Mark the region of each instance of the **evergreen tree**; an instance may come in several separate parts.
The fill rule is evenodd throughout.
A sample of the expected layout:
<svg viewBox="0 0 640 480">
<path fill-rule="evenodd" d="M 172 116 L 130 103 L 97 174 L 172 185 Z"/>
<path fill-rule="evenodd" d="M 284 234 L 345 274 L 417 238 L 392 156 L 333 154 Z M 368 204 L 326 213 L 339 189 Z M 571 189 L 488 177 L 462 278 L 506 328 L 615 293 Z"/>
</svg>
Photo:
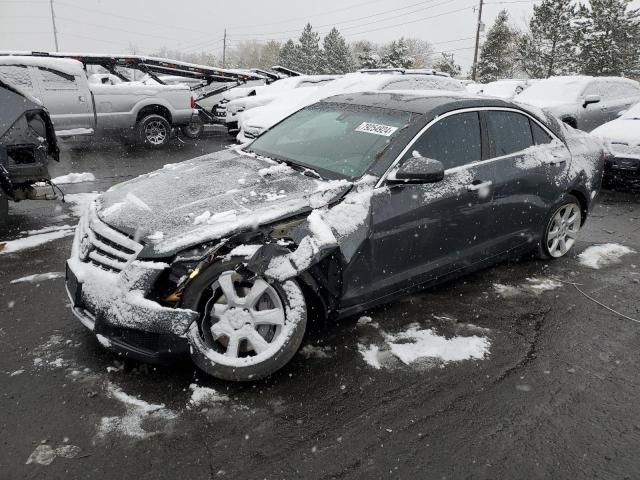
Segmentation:
<svg viewBox="0 0 640 480">
<path fill-rule="evenodd" d="M 350 50 L 344 38 L 335 27 L 325 37 L 323 43 L 324 50 L 323 61 L 323 72 L 329 74 L 343 74 L 353 71 L 354 67 Z"/>
<path fill-rule="evenodd" d="M 544 78 L 554 75 L 571 73 L 576 70 L 574 45 L 576 10 L 573 0 L 543 0 L 540 5 L 533 5 L 534 13 L 529 25 L 529 34 L 522 36 L 518 44 L 518 52 L 523 70 L 532 78 Z"/>
<path fill-rule="evenodd" d="M 319 43 L 320 43 L 320 37 L 318 33 L 313 32 L 311 24 L 307 23 L 299 39 L 299 44 L 297 49 L 298 63 L 299 70 L 303 73 L 308 74 L 318 74 L 322 69 L 322 54 Z"/>
<path fill-rule="evenodd" d="M 433 64 L 433 68 L 437 70 L 442 72 L 447 73 L 453 77 L 459 76 L 461 73 L 461 66 L 455 63 L 454 56 L 453 54 L 449 54 L 442 52 L 442 57 Z"/>
<path fill-rule="evenodd" d="M 410 68 L 415 64 L 415 60 L 409 53 L 408 45 L 402 37 L 398 41 L 394 41 L 389 45 L 388 52 L 382 59 L 382 63 L 385 67 L 396 68 Z"/>
<path fill-rule="evenodd" d="M 640 12 L 636 9 L 629 9 L 631 0 L 591 0 L 589 8 L 581 4 L 578 14 L 578 29 L 576 37 L 579 48 L 582 73 L 590 75 L 625 75 L 637 73 L 640 63 L 639 57 L 640 39 Z"/>
<path fill-rule="evenodd" d="M 499 79 L 512 77 L 515 69 L 517 32 L 514 31 L 509 24 L 508 14 L 506 10 L 502 10 L 498 15 L 494 24 L 489 31 L 483 44 L 480 53 L 477 70 L 477 79 L 485 83 Z"/>
<path fill-rule="evenodd" d="M 375 51 L 374 47 L 371 43 L 367 42 L 360 45 L 359 44 L 360 50 L 358 54 L 358 60 L 359 68 L 364 69 L 371 69 L 380 68 L 382 65 L 381 56 Z"/>
<path fill-rule="evenodd" d="M 289 69 L 298 70 L 299 66 L 298 67 L 297 49 L 295 43 L 290 39 L 281 47 L 279 54 L 279 64 Z"/>
</svg>

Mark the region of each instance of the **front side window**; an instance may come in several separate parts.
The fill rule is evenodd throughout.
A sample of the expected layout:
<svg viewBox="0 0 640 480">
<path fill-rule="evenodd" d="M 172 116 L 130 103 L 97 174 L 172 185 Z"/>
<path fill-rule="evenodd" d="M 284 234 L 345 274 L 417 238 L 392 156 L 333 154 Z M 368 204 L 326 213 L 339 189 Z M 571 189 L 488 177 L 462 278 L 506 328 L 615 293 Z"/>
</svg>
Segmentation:
<svg viewBox="0 0 640 480">
<path fill-rule="evenodd" d="M 446 170 L 482 160 L 481 134 L 478 112 L 467 112 L 452 115 L 444 118 L 428 128 L 409 150 L 407 157 L 416 155 L 440 161 Z"/>
<path fill-rule="evenodd" d="M 342 104 L 328 102 L 313 105 L 297 112 L 263 134 L 247 147 L 247 151 L 278 160 L 282 160 L 318 171 L 323 177 L 334 178 L 356 178 L 361 176 L 382 156 L 385 151 L 417 114 L 410 112 L 358 105 Z"/>
<path fill-rule="evenodd" d="M 492 157 L 499 157 L 512 154 L 527 149 L 533 145 L 533 138 L 529 118 L 522 114 L 514 112 L 498 111 L 487 111 L 486 117 L 490 149 Z"/>
<path fill-rule="evenodd" d="M 532 131 L 534 143 L 537 145 L 543 145 L 548 144 L 553 142 L 553 138 L 533 120 L 530 120 L 530 123 Z"/>
</svg>

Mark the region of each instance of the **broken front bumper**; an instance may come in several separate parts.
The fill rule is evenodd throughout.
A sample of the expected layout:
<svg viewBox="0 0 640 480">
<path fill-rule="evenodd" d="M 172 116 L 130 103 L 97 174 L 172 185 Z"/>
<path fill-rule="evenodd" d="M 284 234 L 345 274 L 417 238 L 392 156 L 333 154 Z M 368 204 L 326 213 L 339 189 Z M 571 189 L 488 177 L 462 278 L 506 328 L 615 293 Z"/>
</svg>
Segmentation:
<svg viewBox="0 0 640 480">
<path fill-rule="evenodd" d="M 66 266 L 66 286 L 73 312 L 84 325 L 95 333 L 103 346 L 136 359 L 153 362 L 162 361 L 165 357 L 186 352 L 188 345 L 184 335 L 188 327 L 197 316 L 195 311 L 165 307 L 145 297 L 159 276 L 168 265 L 157 262 L 146 262 L 135 260 L 135 253 L 128 258 L 116 258 L 119 253 L 118 247 L 127 248 L 131 239 L 111 229 L 98 219 L 92 206 L 88 214 L 80 222 L 73 242 L 71 255 Z M 100 264 L 102 254 L 110 254 L 110 264 Z"/>
</svg>

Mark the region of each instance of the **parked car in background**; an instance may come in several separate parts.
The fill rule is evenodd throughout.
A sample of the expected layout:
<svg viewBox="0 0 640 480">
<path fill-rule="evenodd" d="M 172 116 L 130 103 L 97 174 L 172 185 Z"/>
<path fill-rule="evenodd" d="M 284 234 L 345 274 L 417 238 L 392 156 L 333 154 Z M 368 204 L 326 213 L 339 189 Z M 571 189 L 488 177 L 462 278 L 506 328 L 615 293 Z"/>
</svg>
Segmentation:
<svg viewBox="0 0 640 480">
<path fill-rule="evenodd" d="M 611 154 L 606 160 L 604 173 L 606 181 L 617 180 L 640 180 L 640 103 L 622 113 L 619 118 L 598 127 L 592 131 L 592 135 L 600 137 L 606 142 Z"/>
<path fill-rule="evenodd" d="M 461 82 L 446 75 L 431 72 L 415 73 L 420 71 L 401 71 L 386 69 L 381 71 L 375 70 L 369 70 L 348 74 L 341 78 L 315 88 L 297 91 L 293 91 L 287 95 L 277 99 L 264 106 L 258 107 L 241 114 L 239 118 L 240 131 L 237 137 L 238 142 L 243 143 L 253 140 L 264 131 L 290 115 L 304 107 L 334 95 L 345 93 L 383 90 L 432 90 L 465 93 L 465 89 Z"/>
<path fill-rule="evenodd" d="M 618 77 L 560 76 L 538 81 L 518 95 L 517 101 L 546 109 L 566 123 L 574 127 L 588 132 L 601 125 L 616 118 L 621 111 L 640 101 L 640 84 L 634 80 Z"/>
<path fill-rule="evenodd" d="M 258 91 L 266 86 L 265 81 L 250 81 L 240 86 L 234 87 L 219 95 L 217 99 L 212 99 L 208 102 L 214 102 L 212 106 L 212 112 L 217 122 L 223 125 L 226 125 L 226 104 L 233 100 L 256 95 Z"/>
<path fill-rule="evenodd" d="M 37 182 L 50 179 L 47 165 L 50 159 L 59 161 L 59 151 L 53 125 L 47 111 L 37 99 L 0 77 L 0 225 L 4 225 L 8 217 L 8 202 L 37 198 L 37 191 L 31 186 Z"/>
<path fill-rule="evenodd" d="M 475 93 L 510 100 L 518 95 L 532 84 L 532 80 L 504 79 L 485 84 Z"/>
<path fill-rule="evenodd" d="M 92 202 L 79 222 L 67 266 L 67 287 L 74 314 L 111 350 L 151 362 L 189 351 L 195 363 L 210 375 L 227 380 L 248 381 L 264 377 L 284 366 L 297 352 L 311 316 L 339 319 L 390 301 L 415 290 L 532 250 L 545 259 L 562 257 L 571 249 L 599 191 L 603 165 L 603 144 L 590 135 L 560 124 L 556 119 L 498 99 L 396 90 L 338 95 L 306 107 L 277 124 L 246 147 L 226 150 L 178 164 L 115 186 Z"/>
<path fill-rule="evenodd" d="M 332 75 L 300 75 L 279 80 L 271 84 L 255 90 L 255 95 L 245 97 L 232 100 L 225 105 L 225 123 L 229 131 L 234 131 L 238 130 L 238 115 L 242 112 L 261 106 L 269 104 L 276 99 L 285 97 L 291 92 L 296 89 L 303 89 L 309 87 L 317 87 L 328 83 L 339 77 Z"/>
<path fill-rule="evenodd" d="M 130 133 L 139 143 L 152 148 L 161 148 L 168 143 L 173 128 L 188 127 L 193 122 L 199 121 L 194 98 L 188 86 L 184 84 L 172 85 L 145 85 L 139 82 L 103 83 L 100 77 L 93 77 L 96 83 L 90 83 L 81 63 L 70 59 L 28 56 L 0 56 L 0 75 L 41 101 L 48 109 L 58 137 L 95 133 Z"/>
</svg>

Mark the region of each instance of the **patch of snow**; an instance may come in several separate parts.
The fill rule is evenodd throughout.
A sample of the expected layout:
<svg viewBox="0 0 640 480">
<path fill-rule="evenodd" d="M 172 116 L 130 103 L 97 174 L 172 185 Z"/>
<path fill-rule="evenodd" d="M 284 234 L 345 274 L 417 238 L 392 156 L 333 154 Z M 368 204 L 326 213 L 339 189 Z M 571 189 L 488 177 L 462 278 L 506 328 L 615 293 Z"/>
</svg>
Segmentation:
<svg viewBox="0 0 640 480">
<path fill-rule="evenodd" d="M 238 246 L 233 249 L 226 255 L 225 259 L 229 259 L 233 257 L 238 257 L 251 258 L 263 245 L 248 245 L 244 244 Z"/>
<path fill-rule="evenodd" d="M 307 359 L 313 358 L 322 359 L 330 358 L 331 348 L 327 346 L 323 347 L 315 346 L 309 344 L 300 349 L 299 353 Z"/>
<path fill-rule="evenodd" d="M 65 194 L 65 202 L 72 204 L 74 205 L 71 208 L 73 216 L 79 217 L 83 215 L 88 208 L 89 204 L 95 200 L 99 196 L 99 192 L 94 192 L 90 193 Z"/>
<path fill-rule="evenodd" d="M 64 445 L 54 449 L 50 446 L 46 444 L 42 444 L 37 446 L 28 458 L 25 464 L 32 464 L 34 463 L 46 466 L 50 465 L 54 461 L 56 457 L 71 458 L 75 458 L 81 451 L 80 447 L 73 445 Z"/>
<path fill-rule="evenodd" d="M 62 226 L 57 226 L 45 227 L 41 229 L 35 230 L 21 231 L 20 233 L 24 235 L 28 235 L 28 236 L 56 231 L 65 230 L 71 230 L 75 228 L 75 225 L 60 225 Z"/>
<path fill-rule="evenodd" d="M 110 340 L 106 337 L 100 334 L 97 334 L 96 337 L 99 343 L 105 347 L 108 348 L 112 345 Z"/>
<path fill-rule="evenodd" d="M 529 283 L 528 288 L 535 292 L 540 292 L 553 290 L 562 287 L 563 285 L 562 283 L 551 279 L 543 278 L 528 278 L 526 279 Z"/>
<path fill-rule="evenodd" d="M 449 338 L 438 335 L 431 329 L 422 329 L 417 325 L 412 325 L 405 331 L 394 335 L 386 334 L 386 341 L 390 348 L 392 354 L 408 365 L 422 359 L 437 359 L 446 362 L 476 359 L 484 359 L 489 352 L 490 342 L 488 338 L 474 335 L 468 337 L 456 336 Z"/>
<path fill-rule="evenodd" d="M 146 211 L 151 212 L 152 210 L 148 205 L 137 196 L 131 192 L 128 192 L 125 197 L 125 199 L 139 208 Z"/>
<path fill-rule="evenodd" d="M 526 278 L 527 283 L 516 286 L 498 283 L 493 283 L 493 288 L 496 293 L 502 297 L 507 298 L 514 297 L 523 294 L 537 295 L 543 292 L 553 290 L 562 287 L 563 283 L 547 278 Z"/>
<path fill-rule="evenodd" d="M 579 262 L 583 265 L 590 268 L 597 269 L 610 265 L 620 263 L 623 256 L 632 253 L 636 253 L 633 249 L 619 244 L 610 243 L 591 246 L 578 255 Z"/>
<path fill-rule="evenodd" d="M 210 210 L 209 212 L 208 210 L 195 217 L 193 221 L 194 225 L 196 225 L 205 224 L 211 216 Z"/>
<path fill-rule="evenodd" d="M 0 255 L 12 253 L 27 249 L 30 249 L 58 239 L 66 237 L 74 234 L 74 230 L 69 230 L 65 229 L 65 230 L 54 231 L 47 233 L 29 236 L 6 242 L 0 241 Z"/>
<path fill-rule="evenodd" d="M 20 369 L 10 373 L 10 375 L 11 377 L 21 375 L 26 370 L 22 369 Z"/>
<path fill-rule="evenodd" d="M 205 405 L 209 405 L 220 402 L 226 402 L 230 399 L 227 395 L 219 393 L 214 389 L 200 386 L 194 383 L 189 386 L 189 387 L 192 392 L 191 398 L 189 400 L 189 404 L 196 407 Z"/>
<path fill-rule="evenodd" d="M 93 173 L 87 172 L 81 173 L 71 173 L 51 179 L 51 182 L 55 184 L 70 184 L 95 181 L 95 177 Z"/>
<path fill-rule="evenodd" d="M 90 128 L 85 128 L 79 127 L 79 128 L 60 130 L 55 131 L 57 137 L 83 136 L 94 135 L 94 129 Z"/>
<path fill-rule="evenodd" d="M 166 423 L 177 418 L 176 413 L 171 410 L 166 408 L 163 404 L 152 404 L 138 398 L 128 395 L 119 388 L 110 383 L 107 386 L 107 395 L 111 398 L 116 399 L 124 405 L 126 412 L 123 416 L 103 417 L 98 427 L 97 438 L 103 439 L 109 435 L 118 435 L 138 439 L 145 439 L 163 432 L 159 430 L 155 430 L 149 431 L 145 429 L 143 424 L 148 420 L 153 420 L 156 426 L 162 423 Z"/>
<path fill-rule="evenodd" d="M 380 348 L 374 344 L 367 346 L 358 343 L 358 350 L 367 364 L 376 369 L 381 369 L 382 367 L 379 356 L 380 354 Z"/>
<path fill-rule="evenodd" d="M 368 324 L 372 322 L 372 318 L 369 316 L 363 316 L 358 319 L 357 324 L 358 326 L 362 326 Z"/>
<path fill-rule="evenodd" d="M 157 231 L 147 237 L 148 240 L 155 241 L 161 241 L 164 237 L 164 233 L 160 231 Z"/>
<path fill-rule="evenodd" d="M 12 280 L 9 284 L 26 283 L 37 283 L 43 281 L 60 278 L 64 278 L 65 275 L 64 272 L 48 272 L 50 273 L 35 274 L 27 276 Z"/>
</svg>

